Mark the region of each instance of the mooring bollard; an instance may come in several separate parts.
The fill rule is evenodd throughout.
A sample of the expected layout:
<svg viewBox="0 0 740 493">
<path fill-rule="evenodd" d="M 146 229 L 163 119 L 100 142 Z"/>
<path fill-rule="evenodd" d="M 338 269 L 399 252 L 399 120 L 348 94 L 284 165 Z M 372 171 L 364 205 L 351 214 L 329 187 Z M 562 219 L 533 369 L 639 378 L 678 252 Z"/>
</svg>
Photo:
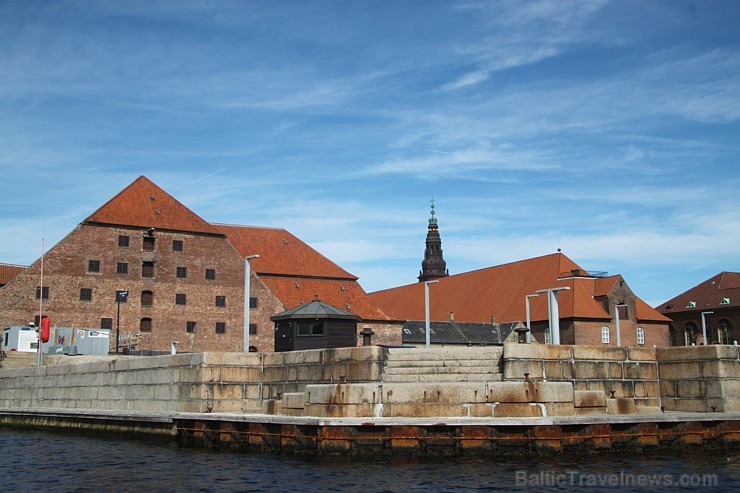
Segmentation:
<svg viewBox="0 0 740 493">
<path fill-rule="evenodd" d="M 370 346 L 371 344 L 371 337 L 375 334 L 373 330 L 369 327 L 365 327 L 360 333 L 363 337 L 363 346 Z"/>
</svg>

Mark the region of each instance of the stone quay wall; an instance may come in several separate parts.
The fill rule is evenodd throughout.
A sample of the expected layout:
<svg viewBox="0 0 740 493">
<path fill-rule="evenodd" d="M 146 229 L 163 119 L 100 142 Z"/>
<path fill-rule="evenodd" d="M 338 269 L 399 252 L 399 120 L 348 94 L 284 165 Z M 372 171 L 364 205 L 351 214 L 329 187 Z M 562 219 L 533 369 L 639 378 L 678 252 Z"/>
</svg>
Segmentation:
<svg viewBox="0 0 740 493">
<path fill-rule="evenodd" d="M 107 360 L 73 364 L 60 364 L 64 361 L 79 361 L 74 357 L 44 356 L 45 366 L 0 371 L 0 408 L 50 408 L 161 412 L 245 412 L 258 413 L 263 411 L 263 405 L 278 399 L 286 392 L 302 392 L 308 384 L 319 382 L 363 382 L 380 379 L 382 368 L 382 347 L 369 347 L 273 353 L 194 353 L 148 357 L 115 357 Z"/>
<path fill-rule="evenodd" d="M 148 357 L 115 356 L 97 361 L 80 363 L 85 357 L 44 356 L 45 366 L 0 371 L 0 409 L 73 409 L 175 413 L 253 413 L 327 417 L 533 417 L 607 414 L 658 413 L 665 411 L 740 412 L 740 353 L 737 346 L 712 346 L 669 348 L 629 348 L 508 344 L 501 347 L 479 348 L 453 347 L 425 349 L 366 347 L 272 353 L 193 353 Z"/>
</svg>

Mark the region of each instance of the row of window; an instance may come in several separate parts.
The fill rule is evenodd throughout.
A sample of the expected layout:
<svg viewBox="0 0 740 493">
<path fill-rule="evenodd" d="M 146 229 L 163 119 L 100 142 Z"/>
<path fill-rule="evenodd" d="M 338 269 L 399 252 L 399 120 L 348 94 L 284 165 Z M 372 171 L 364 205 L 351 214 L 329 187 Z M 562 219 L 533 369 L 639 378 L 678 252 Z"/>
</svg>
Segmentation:
<svg viewBox="0 0 740 493">
<path fill-rule="evenodd" d="M 154 262 L 144 261 L 142 264 L 142 277 L 150 278 L 154 277 Z M 101 264 L 100 260 L 90 259 L 88 262 L 88 273 L 97 273 L 101 272 Z M 116 272 L 118 274 L 128 274 L 128 262 L 117 261 Z M 216 269 L 212 268 L 205 268 L 205 280 L 216 280 Z M 176 269 L 176 278 L 187 278 L 188 274 L 187 267 L 179 266 Z"/>
<path fill-rule="evenodd" d="M 610 328 L 607 326 L 602 326 L 601 333 L 602 343 L 606 344 L 610 344 Z M 638 345 L 645 345 L 645 332 L 643 328 L 637 326 L 636 333 L 636 339 Z"/>
<path fill-rule="evenodd" d="M 152 333 L 153 325 L 152 319 L 148 317 L 145 317 L 140 319 L 139 331 L 143 333 Z M 197 333 L 199 325 L 196 321 L 186 321 L 185 326 L 185 331 L 188 333 Z M 100 322 L 101 329 L 113 329 L 113 318 L 101 318 L 101 324 Z M 226 322 L 215 322 L 215 334 L 226 334 Z M 250 335 L 257 335 L 257 324 L 249 324 L 249 331 Z"/>
<path fill-rule="evenodd" d="M 142 245 L 142 251 L 154 251 L 155 247 L 155 241 L 156 239 L 153 235 L 143 236 Z M 130 246 L 130 237 L 127 235 L 119 235 L 118 240 L 118 246 L 126 248 Z M 184 252 L 184 244 L 182 240 L 172 240 L 172 251 L 177 252 Z"/>
<path fill-rule="evenodd" d="M 141 292 L 141 306 L 153 306 L 154 291 L 145 290 Z M 91 302 L 93 298 L 93 288 L 81 288 L 79 297 L 80 301 L 86 301 Z M 187 305 L 187 295 L 184 293 L 175 293 L 175 305 Z M 114 301 L 118 302 L 127 303 L 128 292 L 124 291 L 116 291 L 116 295 Z M 215 295 L 215 307 L 226 307 L 226 295 Z M 250 297 L 249 302 L 249 308 L 256 309 L 258 305 L 258 298 L 254 297 Z M 49 299 L 49 286 L 43 286 L 43 299 Z M 36 298 L 39 299 L 41 292 L 41 287 L 37 285 L 36 294 Z"/>
</svg>

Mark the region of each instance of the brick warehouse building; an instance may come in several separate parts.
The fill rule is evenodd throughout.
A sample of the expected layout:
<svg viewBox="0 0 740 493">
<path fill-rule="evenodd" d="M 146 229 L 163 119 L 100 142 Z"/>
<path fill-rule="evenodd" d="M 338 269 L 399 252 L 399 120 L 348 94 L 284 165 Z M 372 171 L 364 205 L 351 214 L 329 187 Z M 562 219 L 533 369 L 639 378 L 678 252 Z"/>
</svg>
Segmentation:
<svg viewBox="0 0 740 493">
<path fill-rule="evenodd" d="M 255 254 L 261 256 L 251 260 L 250 305 L 250 345 L 252 350 L 272 351 L 274 347 L 274 326 L 270 316 L 319 298 L 324 302 L 354 313 L 363 319 L 357 329 L 371 328 L 375 333 L 373 344 L 401 344 L 401 324 L 393 321 L 370 301 L 357 279 L 284 229 L 212 224 L 202 219 L 145 177 L 141 176 L 82 222 L 44 256 L 44 287 L 40 289 L 41 259 L 35 262 L 0 289 L 0 326 L 24 325 L 38 317 L 39 297 L 43 296 L 43 314 L 50 317 L 54 326 L 69 327 L 119 329 L 123 339 L 138 333 L 138 348 L 145 350 L 168 350 L 173 341 L 181 351 L 242 351 L 244 336 L 244 257 Z M 128 296 L 118 303 L 118 292 L 128 291 Z"/>
<path fill-rule="evenodd" d="M 722 272 L 714 276 L 658 306 L 657 310 L 671 318 L 670 333 L 674 345 L 681 346 L 699 345 L 704 343 L 704 329 L 707 334 L 707 344 L 734 344 L 740 337 L 738 330 L 740 326 L 740 272 Z"/>
</svg>

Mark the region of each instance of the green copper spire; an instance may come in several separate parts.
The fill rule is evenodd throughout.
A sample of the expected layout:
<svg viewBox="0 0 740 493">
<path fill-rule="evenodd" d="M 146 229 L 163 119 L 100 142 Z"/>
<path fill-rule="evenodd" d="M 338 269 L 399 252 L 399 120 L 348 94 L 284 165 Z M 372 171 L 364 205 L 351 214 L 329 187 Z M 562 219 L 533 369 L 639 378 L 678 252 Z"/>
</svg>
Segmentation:
<svg viewBox="0 0 740 493">
<path fill-rule="evenodd" d="M 435 202 L 433 197 L 432 196 L 431 203 L 431 216 L 429 220 L 429 224 L 437 224 L 437 219 L 435 216 Z"/>
</svg>

